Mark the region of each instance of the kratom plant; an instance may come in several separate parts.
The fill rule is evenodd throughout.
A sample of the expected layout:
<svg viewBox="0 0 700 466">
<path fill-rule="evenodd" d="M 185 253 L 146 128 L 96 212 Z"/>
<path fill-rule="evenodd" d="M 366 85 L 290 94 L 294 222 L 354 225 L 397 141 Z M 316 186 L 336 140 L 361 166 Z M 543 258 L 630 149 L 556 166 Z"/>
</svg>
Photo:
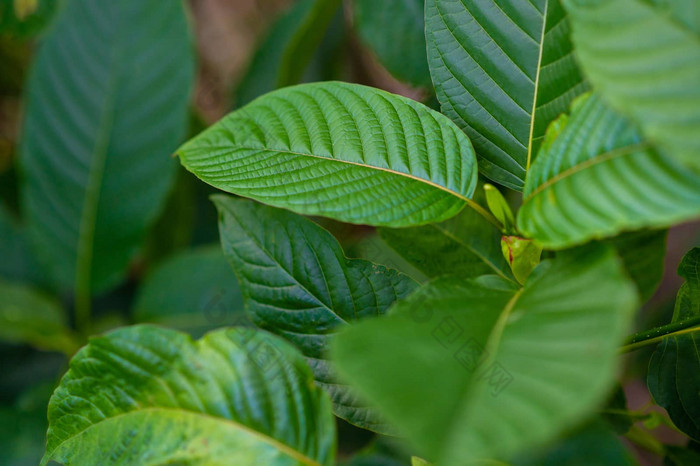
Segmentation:
<svg viewBox="0 0 700 466">
<path fill-rule="evenodd" d="M 359 40 L 393 76 L 437 97 L 437 108 L 378 88 L 335 80 L 313 82 L 330 49 L 341 1 L 299 0 L 263 43 L 237 93 L 241 106 L 175 149 L 184 136 L 194 66 L 181 2 L 67 0 L 42 41 L 30 76 L 20 152 L 22 227 L 0 216 L 0 224 L 14 254 L 25 252 L 25 227 L 41 273 L 0 281 L 1 337 L 74 356 L 48 403 L 48 435 L 42 464 L 235 464 L 239 465 L 424 464 L 637 464 L 630 445 L 662 455 L 669 464 L 700 464 L 700 247 L 687 251 L 677 271 L 683 281 L 670 323 L 639 326 L 640 311 L 662 281 L 668 227 L 700 219 L 700 21 L 695 0 L 357 1 L 346 4 Z M 222 192 L 210 197 L 217 210 L 221 249 L 209 247 L 167 258 L 139 287 L 128 325 L 101 335 L 90 311 L 96 297 L 123 282 L 133 258 L 162 211 L 177 212 L 178 191 L 164 205 L 176 179 L 172 151 L 189 173 Z M 625 354 L 643 355 L 650 395 L 669 417 L 648 407 L 630 411 L 620 385 L 631 377 Z M 331 233 L 350 223 L 376 228 L 375 252 L 354 257 Z M 373 432 L 375 442 L 355 455 L 337 451 L 349 426 Z M 39 283 L 75 305 L 74 326 L 67 325 L 60 303 L 35 289 Z M 665 446 L 651 431 L 661 422 L 678 431 L 679 443 Z"/>
</svg>

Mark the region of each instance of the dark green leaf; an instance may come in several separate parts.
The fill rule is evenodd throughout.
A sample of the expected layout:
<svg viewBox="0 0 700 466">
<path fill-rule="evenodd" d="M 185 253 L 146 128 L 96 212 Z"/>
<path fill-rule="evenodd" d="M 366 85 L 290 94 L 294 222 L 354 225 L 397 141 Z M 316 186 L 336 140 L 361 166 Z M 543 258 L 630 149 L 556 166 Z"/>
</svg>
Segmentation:
<svg viewBox="0 0 700 466">
<path fill-rule="evenodd" d="M 627 332 L 637 302 L 636 292 L 612 250 L 598 245 L 560 254 L 555 260 L 542 262 L 521 289 L 497 277 L 484 277 L 469 281 L 442 279 L 429 284 L 399 303 L 388 317 L 361 322 L 340 333 L 333 342 L 333 358 L 341 375 L 379 408 L 413 444 L 419 454 L 440 464 L 464 464 L 481 459 L 506 459 L 527 447 L 532 448 L 552 440 L 564 430 L 575 426 L 607 395 L 615 377 L 618 347 Z"/>
<path fill-rule="evenodd" d="M 169 258 L 150 273 L 139 290 L 133 309 L 134 319 L 138 322 L 154 323 L 173 328 L 187 331 L 197 336 L 217 327 L 237 325 L 245 325 L 246 321 L 243 311 L 243 301 L 236 276 L 227 262 L 219 245 L 215 245 L 181 253 Z"/>
<path fill-rule="evenodd" d="M 615 248 L 620 256 L 627 271 L 637 286 L 642 302 L 648 301 L 655 292 L 663 278 L 667 236 L 668 230 L 642 230 L 637 232 L 625 233 L 609 241 Z"/>
<path fill-rule="evenodd" d="M 149 464 L 314 465 L 332 465 L 334 456 L 335 431 L 329 402 L 325 393 L 313 386 L 311 374 L 302 357 L 289 345 L 276 337 L 251 329 L 223 329 L 209 334 L 195 342 L 183 333 L 150 326 L 137 326 L 124 328 L 91 340 L 71 361 L 70 368 L 49 402 L 49 424 L 47 449 L 42 464 L 52 460 L 74 465 Z"/>
<path fill-rule="evenodd" d="M 685 433 L 696 440 L 700 440 L 700 355 L 698 351 L 700 344 L 700 328 L 696 328 L 690 332 L 675 332 L 664 338 L 655 351 L 650 361 L 647 382 L 650 391 L 656 403 L 665 408 L 674 424 Z M 672 323 L 679 322 L 686 319 L 700 316 L 700 248 L 693 248 L 683 259 L 678 269 L 678 274 L 687 280 L 678 292 Z"/>
<path fill-rule="evenodd" d="M 78 345 L 75 337 L 67 324 L 65 315 L 59 304 L 49 297 L 23 284 L 7 282 L 0 280 L 0 340 L 17 344 L 29 344 L 40 349 L 63 352 L 70 355 L 77 349 Z"/>
<path fill-rule="evenodd" d="M 22 190 L 23 208 L 39 259 L 43 262 L 52 281 L 61 289 L 77 288 L 79 296 L 107 289 L 120 281 L 129 262 L 140 246 L 148 227 L 155 219 L 164 202 L 174 177 L 176 165 L 169 158 L 186 129 L 188 95 L 193 73 L 193 60 L 186 19 L 181 2 L 130 0 L 106 3 L 98 0 L 68 0 L 39 50 L 27 91 L 28 99 L 24 124 L 20 162 L 24 175 Z"/>
<path fill-rule="evenodd" d="M 236 91 L 237 106 L 245 105 L 257 97 L 275 89 L 299 83 L 310 64 L 327 31 L 338 11 L 341 2 L 337 0 L 299 0 L 284 14 L 273 25 L 269 34 L 259 47 L 253 58 L 246 75 Z"/>
<path fill-rule="evenodd" d="M 393 76 L 400 80 L 416 86 L 431 87 L 432 83 L 427 61 L 424 18 L 424 10 L 425 0 L 384 0 L 379 2 L 372 0 L 355 0 L 353 4 L 354 10 L 354 25 L 361 40 L 370 47 L 380 61 Z"/>
<path fill-rule="evenodd" d="M 364 260 L 348 259 L 333 236 L 311 221 L 287 211 L 276 209 L 248 201 L 217 195 L 214 199 L 220 214 L 220 231 L 224 251 L 239 279 L 247 310 L 255 324 L 280 335 L 295 344 L 307 358 L 318 384 L 331 394 L 336 415 L 358 426 L 386 433 L 387 427 L 344 385 L 338 384 L 326 353 L 328 343 L 339 326 L 365 318 L 383 314 L 391 304 L 407 295 L 416 288 L 416 283 L 405 275 Z"/>
<path fill-rule="evenodd" d="M 566 111 L 572 99 L 587 88 L 573 58 L 566 15 L 558 0 L 514 0 L 500 1 L 426 0 L 426 33 L 430 69 L 443 112 L 471 137 L 479 159 L 479 169 L 487 177 L 510 188 L 522 190 L 527 169 L 536 154 L 548 124 L 561 113 Z"/>
<path fill-rule="evenodd" d="M 673 156 L 700 171 L 700 22 L 697 0 L 564 0 L 570 14 L 577 57 L 590 80 L 615 109 L 632 118 L 638 123 L 648 140 L 656 144 Z"/>
<path fill-rule="evenodd" d="M 30 249 L 24 228 L 20 226 L 3 204 L 0 204 L 0 259 L 0 277 L 6 279 L 22 281 L 30 281 L 34 283 L 39 283 L 43 282 L 41 275 L 40 269 L 35 258 Z"/>
<path fill-rule="evenodd" d="M 10 36 L 19 39 L 28 39 L 40 33 L 48 24 L 53 17 L 60 2 L 56 0 L 0 0 L 0 35 Z"/>
<path fill-rule="evenodd" d="M 644 228 L 661 228 L 700 216 L 700 174 L 694 174 L 672 159 L 658 152 L 642 139 L 634 126 L 605 105 L 596 94 L 576 101 L 570 117 L 562 116 L 550 130 L 547 139 L 529 173 L 524 193 L 524 201 L 517 218 L 519 230 L 549 248 L 564 248 L 596 238 L 613 236 L 622 231 Z"/>
<path fill-rule="evenodd" d="M 300 213 L 325 216 L 346 222 L 391 226 L 409 226 L 445 220 L 459 212 L 469 200 L 477 183 L 476 161 L 468 138 L 446 117 L 412 100 L 369 87 L 337 82 L 327 82 L 294 86 L 269 93 L 228 116 L 180 148 L 178 153 L 184 166 L 204 181 L 220 189 Z"/>
</svg>

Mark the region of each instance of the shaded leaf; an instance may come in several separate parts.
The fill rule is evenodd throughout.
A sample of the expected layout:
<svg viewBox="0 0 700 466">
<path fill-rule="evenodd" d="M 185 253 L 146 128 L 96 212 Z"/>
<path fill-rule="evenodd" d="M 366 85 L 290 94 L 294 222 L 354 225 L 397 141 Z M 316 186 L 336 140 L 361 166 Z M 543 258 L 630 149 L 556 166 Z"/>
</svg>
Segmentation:
<svg viewBox="0 0 700 466">
<path fill-rule="evenodd" d="M 626 233 L 610 240 L 609 243 L 614 246 L 620 256 L 627 271 L 637 286 L 642 302 L 648 301 L 656 291 L 663 277 L 666 252 L 666 246 L 668 230 L 642 230 L 636 232 Z"/>
<path fill-rule="evenodd" d="M 534 158 L 549 123 L 568 108 L 572 99 L 587 88 L 573 57 L 566 15 L 558 0 L 537 0 L 525 2 L 518 0 L 496 1 L 426 0 L 426 34 L 430 69 L 443 112 L 470 136 L 479 158 L 479 170 L 487 177 L 511 189 L 522 190 L 528 166 Z"/>
<path fill-rule="evenodd" d="M 649 389 L 656 403 L 665 408 L 674 424 L 685 433 L 696 440 L 700 440 L 700 355 L 698 351 L 700 344 L 700 328 L 696 326 L 695 331 L 673 333 L 665 337 L 651 357 L 647 379 Z M 678 274 L 687 280 L 679 290 L 672 319 L 673 323 L 700 316 L 700 248 L 696 247 L 686 254 L 678 268 Z"/>
<path fill-rule="evenodd" d="M 28 39 L 37 35 L 44 30 L 54 16 L 60 2 L 56 0 L 36 0 L 28 2 L 24 0 L 0 0 L 0 35 L 4 35 L 20 39 Z"/>
<path fill-rule="evenodd" d="M 636 293 L 612 250 L 598 245 L 560 254 L 555 260 L 542 262 L 521 289 L 495 276 L 466 281 L 443 279 L 432 282 L 397 304 L 388 317 L 361 322 L 340 333 L 333 342 L 333 358 L 341 375 L 384 413 L 411 442 L 422 456 L 439 464 L 463 464 L 481 459 L 507 459 L 525 448 L 533 448 L 552 440 L 564 430 L 573 427 L 604 399 L 612 385 L 617 364 L 618 347 L 627 332 L 636 304 Z"/>
<path fill-rule="evenodd" d="M 333 463 L 335 441 L 334 425 L 327 396 L 313 385 L 311 374 L 303 359 L 291 346 L 274 336 L 250 329 L 223 329 L 208 334 L 196 342 L 180 332 L 145 325 L 124 328 L 91 340 L 71 361 L 69 370 L 49 402 L 49 424 L 47 449 L 42 465 L 52 460 L 74 465 L 113 464 L 203 464 L 329 465 Z"/>
<path fill-rule="evenodd" d="M 424 10 L 425 0 L 386 0 L 379 2 L 372 0 L 354 0 L 353 5 L 353 14 L 354 25 L 360 38 L 374 53 L 385 68 L 396 78 L 407 83 L 421 87 L 433 87 L 427 61 L 425 31 Z"/>
<path fill-rule="evenodd" d="M 137 322 L 154 323 L 173 328 L 187 331 L 197 336 L 221 326 L 245 325 L 247 321 L 243 313 L 243 300 L 236 277 L 226 260 L 219 245 L 213 245 L 179 253 L 169 258 L 150 272 L 141 286 L 133 307 L 134 318 Z"/>
<path fill-rule="evenodd" d="M 27 238 L 26 231 L 16 220 L 3 204 L 0 204 L 0 256 L 2 259 L 0 262 L 0 277 L 12 280 L 25 281 L 35 283 L 40 283 L 44 281 L 39 267 L 37 261 L 31 251 Z"/>
<path fill-rule="evenodd" d="M 336 415 L 358 426 L 385 433 L 388 427 L 345 386 L 336 380 L 333 367 L 326 355 L 327 347 L 338 327 L 365 318 L 383 314 L 390 305 L 407 295 L 416 288 L 416 283 L 407 276 L 364 260 L 346 258 L 338 243 L 332 235 L 311 221 L 287 211 L 272 208 L 248 201 L 217 195 L 213 199 L 219 209 L 221 238 L 224 251 L 239 279 L 248 312 L 256 325 L 278 334 L 296 345 L 307 358 L 318 384 L 330 393 Z"/>
<path fill-rule="evenodd" d="M 661 228 L 700 216 L 700 174 L 693 174 L 674 160 L 658 152 L 642 139 L 633 125 L 605 105 L 597 95 L 576 101 L 570 117 L 563 116 L 552 129 L 558 135 L 544 145 L 528 175 L 523 204 L 518 214 L 518 228 L 522 233 L 541 242 L 545 247 L 557 249 L 567 247 L 593 239 L 613 236 L 622 231 L 644 228 Z"/>
<path fill-rule="evenodd" d="M 440 221 L 455 215 L 469 201 L 477 182 L 476 164 L 471 145 L 467 137 L 445 117 L 412 100 L 365 86 L 336 82 L 299 85 L 275 91 L 230 114 L 179 149 L 178 153 L 184 166 L 204 181 L 220 189 L 278 207 L 284 207 L 302 214 L 321 215 L 347 222 L 391 226 L 407 226 Z"/>
<path fill-rule="evenodd" d="M 37 254 L 56 287 L 62 290 L 77 288 L 77 294 L 83 298 L 91 292 L 103 291 L 120 282 L 129 262 L 141 245 L 148 227 L 161 209 L 173 180 L 176 166 L 169 156 L 185 133 L 187 118 L 188 95 L 193 74 L 193 58 L 182 2 L 126 0 L 106 3 L 95 0 L 69 0 L 59 14 L 53 27 L 40 47 L 27 90 L 28 99 L 23 130 L 20 162 L 24 177 L 22 188 L 23 209 Z"/>
<path fill-rule="evenodd" d="M 615 109 L 632 118 L 638 123 L 647 139 L 700 172 L 700 80 L 700 17 L 696 0 L 610 0 L 602 1 L 580 0 L 564 0 L 570 14 L 577 57 L 589 78 L 599 92 Z"/>
</svg>

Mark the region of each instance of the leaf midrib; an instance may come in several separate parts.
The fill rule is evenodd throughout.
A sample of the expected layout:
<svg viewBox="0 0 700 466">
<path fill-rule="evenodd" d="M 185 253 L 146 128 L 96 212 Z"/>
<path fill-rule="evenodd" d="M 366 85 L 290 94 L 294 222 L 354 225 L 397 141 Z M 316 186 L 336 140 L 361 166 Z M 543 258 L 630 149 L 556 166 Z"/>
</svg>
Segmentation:
<svg viewBox="0 0 700 466">
<path fill-rule="evenodd" d="M 527 157 L 525 170 L 528 171 L 530 167 L 534 133 L 539 83 L 545 38 L 549 0 L 545 0 L 545 3 L 542 15 L 542 23 L 541 34 L 538 53 L 538 58 L 536 68 L 536 74 L 534 84 L 533 101 L 531 110 L 528 143 Z"/>
<path fill-rule="evenodd" d="M 314 466 L 320 466 L 322 465 L 298 451 L 274 438 L 253 429 L 234 420 L 215 416 L 206 413 L 196 412 L 180 408 L 150 407 L 130 411 L 106 418 L 92 424 L 78 433 L 64 440 L 52 450 L 50 454 L 47 452 L 45 459 L 51 459 L 54 453 L 62 447 L 65 443 L 76 439 L 104 422 L 111 421 L 137 413 L 150 412 L 161 412 L 184 413 L 209 420 L 222 423 L 232 427 L 256 438 L 288 456 L 307 465 Z M 46 464 L 43 460 L 41 464 Z"/>
</svg>

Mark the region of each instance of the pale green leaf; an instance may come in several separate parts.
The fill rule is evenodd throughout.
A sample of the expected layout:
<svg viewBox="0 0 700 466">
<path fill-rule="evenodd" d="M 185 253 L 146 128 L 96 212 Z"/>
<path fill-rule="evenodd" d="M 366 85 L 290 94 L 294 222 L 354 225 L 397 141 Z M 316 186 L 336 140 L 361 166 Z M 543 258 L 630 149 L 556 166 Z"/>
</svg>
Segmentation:
<svg viewBox="0 0 700 466">
<path fill-rule="evenodd" d="M 572 99 L 586 90 L 587 86 L 574 60 L 566 15 L 558 0 L 512 0 L 502 1 L 426 0 L 426 34 L 430 69 L 443 112 L 470 136 L 479 158 L 479 170 L 487 177 L 510 188 L 522 190 L 527 169 L 536 153 L 549 123 L 567 109 Z"/>
<path fill-rule="evenodd" d="M 42 465 L 51 460 L 73 465 L 147 464 L 266 465 L 332 465 L 334 456 L 335 430 L 327 395 L 313 385 L 311 374 L 302 357 L 289 345 L 276 337 L 251 329 L 232 328 L 215 331 L 195 342 L 181 332 L 142 325 L 124 328 L 91 340 L 71 361 L 70 368 L 51 398 L 48 412 L 49 424 L 47 449 Z"/>
<path fill-rule="evenodd" d="M 41 292 L 21 283 L 8 282 L 0 280 L 0 340 L 8 343 L 21 344 L 29 344 L 39 349 L 64 352 L 70 355 L 77 349 L 78 345 L 76 337 L 67 325 L 66 316 L 63 310 L 57 302 Z"/>
<path fill-rule="evenodd" d="M 95 0 L 68 0 L 40 47 L 28 85 L 20 162 L 23 174 L 22 195 L 23 210 L 36 251 L 53 283 L 62 291 L 76 289 L 83 298 L 92 291 L 102 291 L 118 283 L 164 203 L 174 177 L 176 166 L 169 156 L 185 134 L 188 98 L 194 67 L 187 22 L 181 1 L 123 0 L 115 3 Z"/>
<path fill-rule="evenodd" d="M 220 189 L 278 207 L 282 207 L 304 214 L 321 215 L 352 223 L 392 226 L 407 226 L 441 221 L 453 216 L 469 202 L 477 181 L 476 162 L 470 141 L 448 118 L 414 101 L 376 89 L 354 84 L 328 82 L 300 85 L 272 92 L 235 111 L 179 149 L 178 153 L 184 166 L 204 181 Z"/>
<path fill-rule="evenodd" d="M 427 285 L 396 305 L 387 317 L 361 322 L 340 333 L 333 342 L 333 358 L 341 375 L 387 416 L 423 457 L 442 465 L 466 464 L 472 461 L 490 459 L 506 460 L 524 449 L 543 445 L 583 420 L 595 406 L 604 401 L 613 383 L 618 361 L 618 347 L 627 333 L 637 303 L 635 287 L 628 279 L 612 249 L 596 245 L 562 254 L 539 265 L 521 289 L 497 277 L 488 277 L 467 281 L 442 279 Z"/>
<path fill-rule="evenodd" d="M 700 355 L 698 351 L 700 347 L 700 328 L 695 328 L 693 332 L 672 334 L 663 339 L 655 351 L 650 361 L 647 383 L 654 400 L 661 406 L 665 408 L 674 424 L 685 433 L 696 440 L 700 440 Z M 678 274 L 687 280 L 678 292 L 672 323 L 676 323 L 687 319 L 700 317 L 700 248 L 695 248 L 686 254 L 678 268 Z"/>
<path fill-rule="evenodd" d="M 524 200 L 517 219 L 519 231 L 550 248 L 563 248 L 597 238 L 613 236 L 622 231 L 646 228 L 662 228 L 700 216 L 700 174 L 694 174 L 673 159 L 657 151 L 641 138 L 635 126 L 605 105 L 596 94 L 576 102 L 569 118 L 563 117 L 554 128 L 559 134 L 551 143 L 545 144 L 529 173 L 524 193 Z"/>
<path fill-rule="evenodd" d="M 700 172 L 700 69 L 700 8 L 695 0 L 564 0 L 570 14 L 577 57 L 591 82 L 612 107 L 636 121 L 649 141 Z"/>
<path fill-rule="evenodd" d="M 424 10 L 425 0 L 384 0 L 379 2 L 372 0 L 354 0 L 353 5 L 353 21 L 359 37 L 374 53 L 383 66 L 396 78 L 407 83 L 421 87 L 433 87 L 427 61 L 424 16 Z"/>
<path fill-rule="evenodd" d="M 140 288 L 133 307 L 133 315 L 136 322 L 143 323 L 153 323 L 189 332 L 197 336 L 221 326 L 245 325 L 247 321 L 243 312 L 243 300 L 236 277 L 226 260 L 219 245 L 213 245 L 179 253 L 169 258 L 149 273 Z"/>
<path fill-rule="evenodd" d="M 344 385 L 337 382 L 334 369 L 326 354 L 328 345 L 338 328 L 365 318 L 380 315 L 397 300 L 406 296 L 416 288 L 416 283 L 408 276 L 364 260 L 346 258 L 339 244 L 331 234 L 309 220 L 287 211 L 276 209 L 249 201 L 217 195 L 214 200 L 219 210 L 221 239 L 224 251 L 239 278 L 248 313 L 255 324 L 283 337 L 296 345 L 307 358 L 318 384 L 330 393 L 336 415 L 358 426 L 381 432 L 387 432 L 387 428 L 382 421 Z"/>
</svg>

